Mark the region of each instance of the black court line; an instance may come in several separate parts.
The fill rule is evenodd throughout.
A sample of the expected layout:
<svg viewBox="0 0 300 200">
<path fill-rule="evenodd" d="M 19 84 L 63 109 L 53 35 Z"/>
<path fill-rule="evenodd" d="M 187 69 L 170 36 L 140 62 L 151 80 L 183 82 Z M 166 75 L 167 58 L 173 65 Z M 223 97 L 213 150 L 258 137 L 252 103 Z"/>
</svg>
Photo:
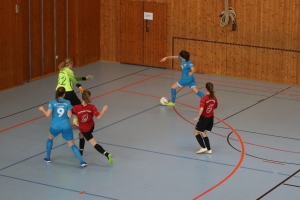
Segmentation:
<svg viewBox="0 0 300 200">
<path fill-rule="evenodd" d="M 126 75 L 112 80 L 96 85 L 92 87 L 86 89 L 90 89 L 104 85 L 112 82 L 126 77 L 136 74 L 140 72 L 145 71 L 151 68 L 147 68 L 142 70 Z M 26 109 L 12 114 L 5 116 L 1 118 L 0 119 L 0 120 L 3 119 L 10 117 L 14 115 L 19 114 L 21 113 L 29 110 L 43 105 L 49 103 L 47 102 L 40 104 Z M 75 92 L 78 93 L 80 92 Z"/>
<path fill-rule="evenodd" d="M 300 186 L 297 185 L 287 184 L 284 183 L 283 185 L 285 185 L 295 187 L 299 187 L 300 189 Z"/>
<path fill-rule="evenodd" d="M 279 91 L 272 95 L 264 99 L 259 100 L 259 101 L 254 104 L 247 107 L 229 116 L 223 119 L 222 120 L 224 121 L 244 111 L 260 103 L 273 97 L 278 94 L 279 94 L 284 91 L 292 87 L 290 86 L 286 88 L 285 88 L 280 91 Z M 221 122 L 219 121 L 214 124 L 215 125 L 219 123 Z"/>
<path fill-rule="evenodd" d="M 300 171 L 300 169 L 294 173 L 284 180 L 268 191 L 264 194 L 258 198 L 256 199 L 259 200 L 265 196 L 278 187 L 284 183 L 284 182 L 288 180 Z"/>
<path fill-rule="evenodd" d="M 300 140 L 300 139 L 296 138 L 287 137 L 283 136 L 279 136 L 270 134 L 261 133 L 252 131 L 248 131 L 239 129 L 234 129 L 240 132 L 243 132 L 256 134 L 268 136 L 272 137 L 276 137 L 285 139 L 296 140 Z M 228 130 L 229 129 L 228 127 L 224 127 L 214 126 L 215 128 L 226 129 Z"/>
<path fill-rule="evenodd" d="M 247 156 L 262 160 L 276 163 L 288 164 L 293 165 L 300 165 L 300 164 L 296 163 L 291 163 L 280 161 L 273 160 L 267 159 L 260 157 L 254 156 L 250 154 L 245 153 L 246 156 L 247 154 Z M 239 152 L 241 152 L 241 151 L 237 149 L 231 144 L 229 140 L 230 140 L 230 135 L 232 134 L 232 130 L 228 135 L 227 137 L 227 141 L 230 146 L 234 149 Z"/>
</svg>

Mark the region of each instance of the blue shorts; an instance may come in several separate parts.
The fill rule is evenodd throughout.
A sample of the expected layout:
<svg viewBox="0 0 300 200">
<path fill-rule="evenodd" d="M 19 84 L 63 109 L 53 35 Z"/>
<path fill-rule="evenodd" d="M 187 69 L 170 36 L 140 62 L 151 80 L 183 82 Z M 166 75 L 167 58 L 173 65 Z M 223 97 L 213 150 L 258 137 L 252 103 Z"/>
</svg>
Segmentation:
<svg viewBox="0 0 300 200">
<path fill-rule="evenodd" d="M 66 129 L 54 129 L 50 127 L 50 133 L 55 137 L 61 133 L 62 133 L 62 137 L 67 141 L 69 141 L 73 140 L 73 132 L 71 127 Z"/>
<path fill-rule="evenodd" d="M 194 76 L 188 76 L 190 77 L 185 77 L 180 79 L 177 83 L 180 87 L 183 87 L 188 85 L 190 89 L 191 88 L 197 86 L 196 82 L 195 81 Z"/>
</svg>

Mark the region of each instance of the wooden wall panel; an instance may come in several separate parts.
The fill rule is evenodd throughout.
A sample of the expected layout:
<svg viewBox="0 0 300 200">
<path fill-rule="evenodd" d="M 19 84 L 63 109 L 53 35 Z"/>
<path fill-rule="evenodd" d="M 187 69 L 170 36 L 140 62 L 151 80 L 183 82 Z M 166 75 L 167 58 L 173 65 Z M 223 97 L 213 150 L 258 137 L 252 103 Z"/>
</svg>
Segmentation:
<svg viewBox="0 0 300 200">
<path fill-rule="evenodd" d="M 0 85 L 0 90 L 2 90 L 13 86 L 14 84 L 13 74 L 14 70 L 13 62 L 12 62 L 14 57 L 13 46 L 13 37 L 12 35 L 15 27 L 14 10 L 14 5 L 11 1 L 7 1 L 1 0 L 0 13 L 1 18 L 0 29 L 0 38 L 1 44 L 0 51 L 1 55 L 0 62 L 0 68 L 2 72 L 7 72 L 5 73 L 0 73 L 1 84 Z"/>
<path fill-rule="evenodd" d="M 212 74 L 222 75 L 226 75 L 226 44 L 218 44 L 206 42 L 190 40 L 186 40 L 174 39 L 174 55 L 179 55 L 180 50 L 187 50 L 190 54 L 190 59 L 193 63 L 197 73 Z M 180 63 L 177 58 L 174 61 L 174 69 L 181 70 Z"/>
<path fill-rule="evenodd" d="M 18 1 L 20 13 L 15 17 L 17 17 L 17 21 L 16 26 L 17 30 L 18 46 L 17 52 L 19 53 L 19 63 L 23 70 L 22 73 L 22 82 L 27 81 L 30 79 L 29 68 L 29 2 L 28 0 L 24 0 L 22 1 Z"/>
<path fill-rule="evenodd" d="M 79 66 L 79 42 L 78 33 L 79 25 L 78 23 L 79 21 L 78 1 L 70 0 L 68 0 L 68 57 L 70 57 L 73 61 L 74 66 Z"/>
<path fill-rule="evenodd" d="M 120 47 L 120 0 L 109 1 L 105 0 L 101 0 L 100 13 L 100 59 L 103 60 L 115 62 L 119 62 L 120 60 L 120 55 L 119 51 Z"/>
<path fill-rule="evenodd" d="M 227 50 L 227 67 L 227 75 L 230 76 L 249 79 L 274 82 L 279 82 L 289 84 L 297 84 L 297 79 L 298 57 L 298 53 L 294 52 L 283 51 L 268 49 L 257 49 L 249 47 L 238 46 L 232 45 L 228 45 Z"/>
<path fill-rule="evenodd" d="M 44 15 L 43 19 L 44 19 L 43 23 L 44 31 L 43 29 L 44 51 L 44 75 L 50 74 L 54 72 L 55 70 L 55 61 L 54 48 L 55 43 L 54 30 L 54 1 L 52 0 L 43 0 L 44 4 L 43 15 Z"/>
<path fill-rule="evenodd" d="M 31 20 L 30 25 L 31 49 L 31 79 L 33 79 L 42 76 L 42 25 L 42 17 L 41 0 L 31 0 L 30 3 L 30 18 Z"/>
<path fill-rule="evenodd" d="M 144 42 L 143 46 L 144 54 L 144 65 L 149 66 L 159 67 L 166 68 L 167 62 L 162 62 L 164 63 L 159 62 L 164 55 L 166 55 L 167 51 L 167 4 L 161 3 L 144 2 L 144 12 L 149 12 L 153 13 L 153 20 L 149 20 L 149 32 L 146 31 L 146 20 L 144 20 L 143 27 Z"/>
<path fill-rule="evenodd" d="M 64 60 L 67 56 L 67 46 L 66 48 L 67 42 L 66 21 L 66 16 L 67 12 L 66 11 L 66 0 L 56 0 L 56 54 L 58 57 L 58 59 L 56 59 L 56 70 L 58 70 L 57 67 L 59 64 L 60 63 L 64 61 Z"/>
<path fill-rule="evenodd" d="M 143 45 L 144 41 L 143 32 L 144 22 L 143 15 L 143 2 L 133 1 L 129 1 L 121 0 L 121 9 L 120 13 L 121 17 L 120 34 L 120 62 L 127 63 L 144 64 L 144 58 Z"/>
</svg>

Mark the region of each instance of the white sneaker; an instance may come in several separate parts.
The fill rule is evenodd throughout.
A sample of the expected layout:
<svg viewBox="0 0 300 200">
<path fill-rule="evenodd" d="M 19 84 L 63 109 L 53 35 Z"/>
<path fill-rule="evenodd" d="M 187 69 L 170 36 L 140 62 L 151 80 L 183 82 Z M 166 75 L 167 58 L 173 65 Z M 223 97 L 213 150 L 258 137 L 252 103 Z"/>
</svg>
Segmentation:
<svg viewBox="0 0 300 200">
<path fill-rule="evenodd" d="M 206 152 L 207 152 L 207 148 L 201 148 L 200 150 L 196 152 L 196 154 L 200 154 Z"/>
<path fill-rule="evenodd" d="M 209 150 L 205 153 L 212 154 L 212 150 Z"/>
</svg>

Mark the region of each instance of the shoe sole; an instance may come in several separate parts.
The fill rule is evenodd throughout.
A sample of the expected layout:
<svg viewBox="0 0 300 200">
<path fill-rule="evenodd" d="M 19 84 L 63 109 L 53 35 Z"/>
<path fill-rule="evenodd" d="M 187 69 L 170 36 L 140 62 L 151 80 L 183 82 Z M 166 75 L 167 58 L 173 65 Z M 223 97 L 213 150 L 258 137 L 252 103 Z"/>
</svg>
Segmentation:
<svg viewBox="0 0 300 200">
<path fill-rule="evenodd" d="M 196 152 L 196 154 L 202 154 L 207 152 L 208 151 L 205 151 L 201 152 Z"/>
<path fill-rule="evenodd" d="M 87 165 L 87 163 L 83 164 L 81 164 L 81 167 L 86 167 Z"/>
<path fill-rule="evenodd" d="M 109 154 L 108 157 L 109 163 L 112 164 L 113 164 L 114 161 L 112 157 L 112 154 Z"/>
<path fill-rule="evenodd" d="M 51 161 L 45 161 L 44 159 L 44 162 L 49 163 L 51 163 Z"/>
</svg>

